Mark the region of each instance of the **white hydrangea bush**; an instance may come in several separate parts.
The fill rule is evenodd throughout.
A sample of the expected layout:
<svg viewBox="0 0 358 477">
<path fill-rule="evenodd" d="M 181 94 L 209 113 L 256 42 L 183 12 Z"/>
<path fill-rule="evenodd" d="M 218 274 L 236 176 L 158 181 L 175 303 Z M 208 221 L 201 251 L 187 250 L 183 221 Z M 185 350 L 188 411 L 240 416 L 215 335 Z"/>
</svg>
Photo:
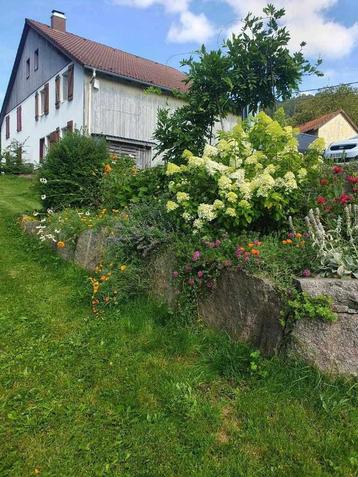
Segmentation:
<svg viewBox="0 0 358 477">
<path fill-rule="evenodd" d="M 253 222 L 261 221 L 267 224 L 286 221 L 288 216 L 296 211 L 303 186 L 312 174 L 316 174 L 322 161 L 321 154 L 323 147 L 319 140 L 314 143 L 308 154 L 304 155 L 298 151 L 298 143 L 295 131 L 290 126 L 284 127 L 261 111 L 250 123 L 237 124 L 231 132 L 222 132 L 215 147 L 210 145 L 206 146 L 202 157 L 196 157 L 189 150 L 183 153 L 183 164 L 179 165 L 169 162 L 166 167 L 166 175 L 170 178 L 168 186 L 170 197 L 166 205 L 168 213 L 175 214 L 179 220 L 191 227 L 194 232 L 216 228 L 231 231 L 246 227 Z"/>
</svg>

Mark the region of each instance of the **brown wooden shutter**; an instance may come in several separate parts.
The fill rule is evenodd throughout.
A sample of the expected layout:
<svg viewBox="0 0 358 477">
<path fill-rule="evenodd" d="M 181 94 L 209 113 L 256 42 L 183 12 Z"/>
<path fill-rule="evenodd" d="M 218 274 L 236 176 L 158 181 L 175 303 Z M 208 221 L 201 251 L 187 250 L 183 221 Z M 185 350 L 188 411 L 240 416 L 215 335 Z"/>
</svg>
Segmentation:
<svg viewBox="0 0 358 477">
<path fill-rule="evenodd" d="M 6 119 L 6 139 L 9 139 L 10 135 L 10 116 L 7 116 Z"/>
<path fill-rule="evenodd" d="M 68 69 L 68 101 L 72 101 L 73 100 L 74 84 L 74 65 L 70 65 Z"/>
<path fill-rule="evenodd" d="M 55 105 L 56 109 L 59 109 L 60 105 L 60 76 L 57 76 L 55 80 Z"/>
<path fill-rule="evenodd" d="M 20 105 L 17 109 L 17 132 L 20 132 L 22 129 L 22 108 Z"/>
<path fill-rule="evenodd" d="M 67 124 L 67 132 L 72 133 L 73 131 L 73 121 L 71 120 L 72 121 L 68 121 Z"/>
<path fill-rule="evenodd" d="M 44 114 L 47 115 L 49 114 L 49 85 L 47 82 L 44 87 Z"/>
<path fill-rule="evenodd" d="M 38 121 L 39 117 L 39 96 L 38 92 L 36 92 L 35 97 L 35 120 Z"/>
<path fill-rule="evenodd" d="M 39 147 L 39 158 L 40 162 L 42 162 L 44 158 L 45 150 L 45 138 L 40 138 Z"/>
</svg>

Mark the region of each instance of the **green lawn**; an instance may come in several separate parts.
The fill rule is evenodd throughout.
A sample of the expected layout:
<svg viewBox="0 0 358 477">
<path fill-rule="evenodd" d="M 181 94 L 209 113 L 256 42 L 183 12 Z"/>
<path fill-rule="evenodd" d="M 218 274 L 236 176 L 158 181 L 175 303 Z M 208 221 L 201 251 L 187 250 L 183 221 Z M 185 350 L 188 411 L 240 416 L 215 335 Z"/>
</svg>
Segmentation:
<svg viewBox="0 0 358 477">
<path fill-rule="evenodd" d="M 36 240 L 22 235 L 16 223 L 16 214 L 36 206 L 28 180 L 0 177 L 0 476 L 40 476 L 211 477 L 263 477 L 356 476 L 358 471 L 357 412 L 357 387 L 351 382 L 331 382 L 304 365 L 286 365 L 276 359 L 262 362 L 259 373 L 252 374 L 249 369 L 249 352 L 245 347 L 233 344 L 224 336 L 199 325 L 181 326 L 164 308 L 144 299 L 99 319 L 92 316 L 86 291 L 86 274 L 37 246 Z"/>
</svg>

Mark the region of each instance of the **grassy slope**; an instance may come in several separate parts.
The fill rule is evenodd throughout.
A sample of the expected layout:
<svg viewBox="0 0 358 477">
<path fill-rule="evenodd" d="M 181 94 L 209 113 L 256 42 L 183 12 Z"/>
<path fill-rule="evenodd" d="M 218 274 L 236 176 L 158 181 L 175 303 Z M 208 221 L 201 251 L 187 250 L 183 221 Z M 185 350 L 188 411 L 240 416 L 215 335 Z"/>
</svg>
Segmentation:
<svg viewBox="0 0 358 477">
<path fill-rule="evenodd" d="M 21 234 L 15 222 L 15 214 L 35 206 L 27 180 L 1 177 L 0 185 L 0 476 L 49 476 L 204 477 L 273 476 L 277 477 L 342 476 L 346 477 L 356 475 L 358 460 L 356 440 L 357 416 L 354 401 L 355 386 L 350 383 L 330 383 L 305 366 L 286 366 L 276 360 L 264 362 L 268 377 L 252 376 L 248 370 L 248 351 L 243 347 L 232 344 L 226 337 L 198 326 L 185 328 L 175 324 L 175 317 L 168 316 L 165 310 L 146 300 L 132 303 L 124 309 L 104 316 L 102 320 L 94 319 L 84 293 L 85 273 L 61 261 L 46 250 L 40 250 L 35 241 Z"/>
</svg>

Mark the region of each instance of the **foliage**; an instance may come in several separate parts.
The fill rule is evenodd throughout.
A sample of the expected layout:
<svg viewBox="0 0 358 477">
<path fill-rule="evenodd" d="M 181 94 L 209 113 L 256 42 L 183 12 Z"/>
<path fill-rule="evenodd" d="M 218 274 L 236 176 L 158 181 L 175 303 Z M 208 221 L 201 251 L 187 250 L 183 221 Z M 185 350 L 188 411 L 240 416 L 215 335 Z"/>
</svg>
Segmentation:
<svg viewBox="0 0 358 477">
<path fill-rule="evenodd" d="M 95 207 L 99 205 L 101 200 L 100 181 L 109 159 L 105 140 L 87 136 L 78 132 L 66 134 L 60 141 L 52 145 L 44 161 L 39 167 L 39 182 L 38 186 L 44 207 L 56 210 L 68 207 Z"/>
<path fill-rule="evenodd" d="M 143 202 L 139 204 L 133 204 L 120 214 L 111 223 L 107 246 L 106 255 L 91 279 L 92 289 L 92 299 L 93 309 L 96 314 L 103 306 L 123 304 L 133 297 L 147 294 L 150 274 L 149 261 L 160 246 L 169 242 L 172 237 L 173 229 L 165 211 L 159 203 L 147 203 Z"/>
<path fill-rule="evenodd" d="M 333 228 L 327 229 L 322 223 L 319 209 L 311 210 L 306 218 L 306 223 L 312 239 L 313 246 L 316 250 L 318 261 L 318 267 L 317 271 L 323 276 L 338 275 L 339 277 L 350 276 L 358 279 L 358 205 L 348 205 L 344 207 L 343 215 L 336 216 L 335 224 Z"/>
<path fill-rule="evenodd" d="M 76 476 L 113 475 L 169 477 L 263 476 L 287 477 L 306 476 L 348 477 L 357 474 L 357 384 L 325 377 L 306 365 L 250 356 L 253 350 L 199 323 L 184 327 L 165 308 L 145 299 L 133 301 L 119 309 L 107 308 L 99 320 L 94 318 L 83 294 L 86 273 L 39 247 L 37 241 L 21 233 L 13 218 L 28 208 L 37 208 L 36 197 L 30 192 L 31 180 L 2 176 L 0 180 L 0 297 L 0 347 L 3 352 L 0 361 L 1 429 L 0 476 Z M 251 363 L 258 363 L 258 372 L 251 369 Z M 267 373 L 263 379 L 260 369 Z"/>
<path fill-rule="evenodd" d="M 357 167 L 352 164 L 336 165 L 327 163 L 321 168 L 320 173 L 312 183 L 315 193 L 307 196 L 307 202 L 311 208 L 318 206 L 321 213 L 328 221 L 332 214 L 334 218 L 341 213 L 345 205 L 350 204 L 358 204 L 358 176 Z"/>
<path fill-rule="evenodd" d="M 290 37 L 286 28 L 277 25 L 286 12 L 269 5 L 263 10 L 264 18 L 250 14 L 245 18 L 241 33 L 226 42 L 223 50 L 209 51 L 203 46 L 196 53 L 197 58 L 190 57 L 182 61 L 182 65 L 188 67 L 187 82 L 188 90 L 185 96 L 187 104 L 172 112 L 166 109 L 159 111 L 158 124 L 154 136 L 158 143 L 158 153 L 163 154 L 164 159 L 178 164 L 182 163 L 182 153 L 186 148 L 196 155 L 201 155 L 206 142 L 212 143 L 215 124 L 219 122 L 223 130 L 223 120 L 229 112 L 239 115 L 246 106 L 255 113 L 259 107 L 264 108 L 274 105 L 278 98 L 288 98 L 296 90 L 304 74 L 312 74 L 321 75 L 317 68 L 320 62 L 313 66 L 305 59 L 301 50 L 292 54 L 287 47 Z"/>
<path fill-rule="evenodd" d="M 332 310 L 332 305 L 333 301 L 330 297 L 323 295 L 313 297 L 305 293 L 296 293 L 295 298 L 288 301 L 289 315 L 293 317 L 294 320 L 298 320 L 306 318 L 313 319 L 320 319 L 331 322 L 336 321 L 337 317 L 335 313 Z"/>
<path fill-rule="evenodd" d="M 323 115 L 334 112 L 341 109 L 345 111 L 355 124 L 358 124 L 358 88 L 343 85 L 333 88 L 328 88 L 321 91 L 314 95 L 303 95 L 283 102 L 282 105 L 292 125 L 299 125 Z"/>
<path fill-rule="evenodd" d="M 159 198 L 165 188 L 166 177 L 162 166 L 158 166 L 145 169 L 138 169 L 133 159 L 127 156 L 117 158 L 114 155 L 109 163 L 110 168 L 107 168 L 107 173 L 102 176 L 100 187 L 101 193 L 102 206 L 108 209 L 120 209 L 129 205 L 148 200 L 155 200 Z"/>
<path fill-rule="evenodd" d="M 8 174 L 12 175 L 25 174 L 29 174 L 33 173 L 34 169 L 33 164 L 27 163 L 24 161 L 23 156 L 25 152 L 25 143 L 21 143 L 14 139 L 9 146 L 3 150 L 0 156 L 0 174 Z"/>
<path fill-rule="evenodd" d="M 246 18 L 240 34 L 229 39 L 226 43 L 230 60 L 230 66 L 232 86 L 232 101 L 239 110 L 248 105 L 250 110 L 256 112 L 259 108 L 266 108 L 274 105 L 278 98 L 287 99 L 298 89 L 303 75 L 310 74 L 323 75 L 317 70 L 322 60 L 318 60 L 316 65 L 311 65 L 304 57 L 302 52 L 305 42 L 301 42 L 301 51 L 291 53 L 288 47 L 290 35 L 286 28 L 279 25 L 285 14 L 285 9 L 276 9 L 271 3 L 263 9 L 264 17 L 257 17 L 249 13 Z"/>
<path fill-rule="evenodd" d="M 166 173 L 171 180 L 168 186 L 171 196 L 167 203 L 168 213 L 174 215 L 179 225 L 195 232 L 216 234 L 221 231 L 237 232 L 246 227 L 258 227 L 262 230 L 280 226 L 287 221 L 288 215 L 299 211 L 302 203 L 304 187 L 317 172 L 321 163 L 320 152 L 320 144 L 313 144 L 308 155 L 304 156 L 297 150 L 297 140 L 291 127 L 284 127 L 261 112 L 251 122 L 236 126 L 231 132 L 223 133 L 216 147 L 206 146 L 203 157 L 197 157 L 187 150 L 184 154 L 185 164 L 178 166 L 170 162 L 167 164 Z"/>
</svg>

